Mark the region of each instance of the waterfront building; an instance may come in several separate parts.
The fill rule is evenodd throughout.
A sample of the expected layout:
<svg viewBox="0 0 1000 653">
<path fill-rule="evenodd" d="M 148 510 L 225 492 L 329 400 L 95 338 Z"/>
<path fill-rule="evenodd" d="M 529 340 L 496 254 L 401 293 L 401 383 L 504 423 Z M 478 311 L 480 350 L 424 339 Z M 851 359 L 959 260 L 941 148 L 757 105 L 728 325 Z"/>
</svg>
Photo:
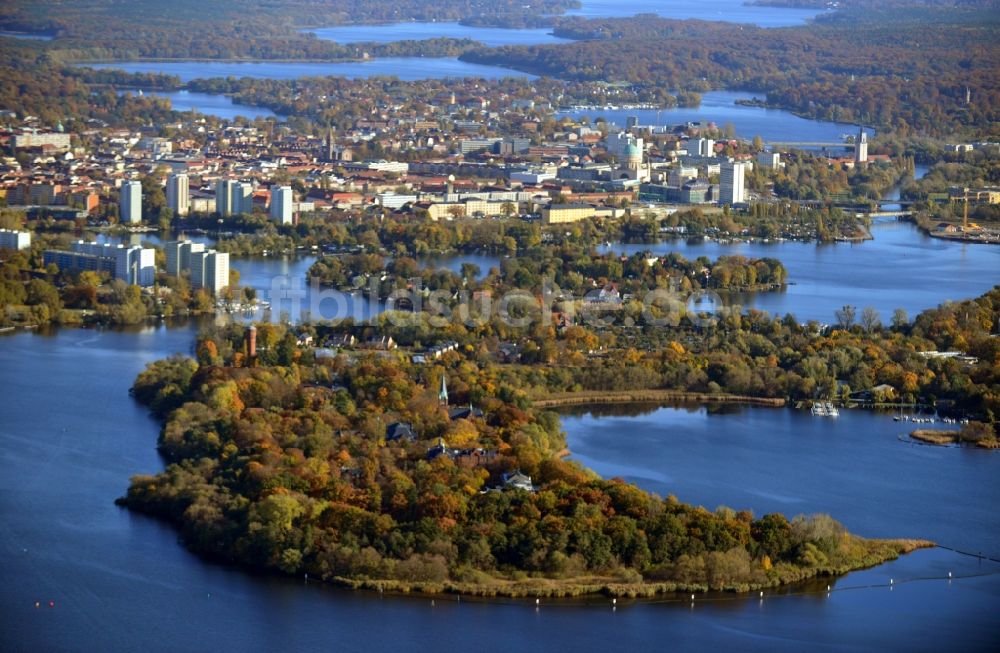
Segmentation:
<svg viewBox="0 0 1000 653">
<path fill-rule="evenodd" d="M 182 241 L 172 241 L 165 244 L 166 264 L 166 269 L 167 273 L 173 276 L 179 276 L 184 272 L 190 270 L 191 264 L 191 254 L 205 251 L 204 245 L 200 243 L 195 243 L 189 240 Z"/>
<path fill-rule="evenodd" d="M 150 248 L 120 246 L 115 248 L 115 277 L 131 285 L 136 285 L 142 287 L 151 287 L 155 281 L 155 250 Z"/>
<path fill-rule="evenodd" d="M 179 173 L 170 176 L 167 183 L 166 192 L 167 207 L 172 211 L 175 216 L 184 216 L 188 214 L 190 202 L 189 190 L 190 188 L 189 179 L 187 175 L 183 173 Z"/>
<path fill-rule="evenodd" d="M 229 286 L 229 253 L 216 252 L 214 249 L 191 253 L 190 260 L 191 286 L 195 289 L 205 288 L 216 295 L 223 289 Z"/>
<path fill-rule="evenodd" d="M 142 221 L 142 187 L 140 181 L 127 181 L 122 186 L 120 192 L 120 221 L 123 223 L 136 224 Z"/>
<path fill-rule="evenodd" d="M 0 229 L 0 249 L 26 250 L 30 248 L 31 242 L 31 233 L 26 231 L 20 231 L 4 229 Z"/>
<path fill-rule="evenodd" d="M 43 253 L 43 261 L 44 265 L 55 264 L 61 271 L 106 271 L 114 277 L 130 284 L 145 287 L 153 286 L 155 279 L 155 250 L 136 246 L 102 244 L 77 241 L 71 245 L 71 250 L 48 250 Z"/>
</svg>

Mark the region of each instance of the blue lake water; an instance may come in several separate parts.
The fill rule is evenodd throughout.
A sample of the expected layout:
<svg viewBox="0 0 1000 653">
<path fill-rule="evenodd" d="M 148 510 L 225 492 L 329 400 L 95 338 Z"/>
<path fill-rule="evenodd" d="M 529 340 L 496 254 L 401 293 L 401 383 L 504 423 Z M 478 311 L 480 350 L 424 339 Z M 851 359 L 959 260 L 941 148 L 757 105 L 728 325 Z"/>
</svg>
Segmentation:
<svg viewBox="0 0 1000 653">
<path fill-rule="evenodd" d="M 921 233 L 914 225 L 890 219 L 877 219 L 872 229 L 874 240 L 861 243 L 818 244 L 797 242 L 763 243 L 722 243 L 711 241 L 668 240 L 652 244 L 612 244 L 598 249 L 629 254 L 648 250 L 661 255 L 678 252 L 690 260 L 704 255 L 713 260 L 724 255 L 739 255 L 751 258 L 771 257 L 780 260 L 788 271 L 788 286 L 782 291 L 722 294 L 724 302 L 780 315 L 792 313 L 801 321 L 814 320 L 824 323 L 834 322 L 834 311 L 847 304 L 860 308 L 872 306 L 878 310 L 884 322 L 888 323 L 895 308 L 904 308 L 911 317 L 946 300 L 976 297 L 1000 282 L 996 274 L 984 274 L 985 270 L 1000 270 L 1000 247 L 968 244 L 932 238 Z"/>
<path fill-rule="evenodd" d="M 280 117 L 272 111 L 263 107 L 254 107 L 236 103 L 228 95 L 199 93 L 186 90 L 181 90 L 172 92 L 156 91 L 144 91 L 145 95 L 166 98 L 170 100 L 173 108 L 178 111 L 196 111 L 202 114 L 214 116 L 223 119 L 231 120 L 239 116 L 250 118 L 259 117 Z M 119 93 L 125 93 L 136 94 L 134 90 L 124 90 Z"/>
<path fill-rule="evenodd" d="M 990 480 L 1000 464 L 1000 453 L 980 449 L 925 446 L 901 440 L 914 426 L 892 420 L 891 414 L 858 409 L 842 409 L 839 418 L 818 418 L 805 409 L 728 406 L 632 406 L 580 408 L 562 417 L 572 457 L 606 477 L 620 476 L 655 492 L 714 510 L 721 505 L 754 511 L 756 515 L 779 512 L 789 515 L 818 512 L 831 514 L 854 532 L 865 537 L 900 537 L 928 539 L 957 549 L 1000 553 L 1000 522 L 989 516 L 1000 497 L 1000 485 Z M 970 484 L 981 489 L 982 495 L 969 501 L 965 490 Z"/>
<path fill-rule="evenodd" d="M 821 12 L 811 9 L 757 6 L 746 4 L 744 0 L 634 0 L 630 2 L 622 2 L 615 0 L 581 0 L 582 7 L 566 14 L 589 18 L 630 17 L 637 14 L 652 13 L 665 18 L 684 19 L 696 19 L 758 25 L 762 27 L 784 27 L 804 24 Z"/>
<path fill-rule="evenodd" d="M 0 37 L 13 38 L 23 40 L 50 41 L 55 37 L 51 35 L 22 32 L 0 30 Z"/>
<path fill-rule="evenodd" d="M 406 81 L 430 79 L 468 77 L 492 79 L 507 77 L 533 78 L 534 76 L 504 68 L 463 62 L 455 58 L 396 57 L 354 62 L 327 63 L 311 62 L 273 62 L 179 61 L 161 62 L 153 61 L 86 64 L 90 68 L 123 70 L 130 73 L 159 73 L 178 76 L 183 84 L 194 79 L 224 77 L 270 79 L 293 79 L 303 77 L 336 76 L 351 78 L 363 78 L 379 76 L 391 76 Z"/>
<path fill-rule="evenodd" d="M 712 123 L 721 128 L 728 123 L 732 123 L 738 136 L 749 138 L 760 135 L 765 142 L 843 142 L 843 135 L 855 135 L 858 129 L 856 125 L 815 120 L 800 117 L 788 111 L 736 104 L 737 100 L 748 100 L 754 97 L 752 93 L 729 91 L 711 91 L 703 94 L 700 106 L 695 108 L 683 107 L 664 109 L 612 109 L 590 108 L 556 113 L 557 119 L 565 116 L 577 120 L 585 116 L 592 122 L 602 118 L 612 124 L 624 127 L 629 116 L 637 116 L 641 125 L 660 127 L 669 126 L 691 122 Z"/>
<path fill-rule="evenodd" d="M 563 43 L 571 41 L 553 36 L 551 28 L 509 29 L 504 28 L 467 26 L 456 22 L 403 22 L 390 24 L 341 25 L 302 31 L 314 33 L 318 38 L 344 44 L 363 42 L 385 43 L 407 40 L 422 40 L 438 38 L 471 39 L 491 47 L 507 45 L 525 45 Z"/>
</svg>

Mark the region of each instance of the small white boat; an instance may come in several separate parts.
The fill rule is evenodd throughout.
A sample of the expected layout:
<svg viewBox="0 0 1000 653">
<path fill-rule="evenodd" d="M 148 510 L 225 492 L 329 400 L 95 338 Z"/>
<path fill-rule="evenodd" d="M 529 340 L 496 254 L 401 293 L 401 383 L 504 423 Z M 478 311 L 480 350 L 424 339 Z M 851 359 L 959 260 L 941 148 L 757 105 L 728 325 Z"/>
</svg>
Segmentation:
<svg viewBox="0 0 1000 653">
<path fill-rule="evenodd" d="M 812 415 L 816 416 L 831 417 L 839 417 L 839 409 L 830 402 L 817 402 L 812 405 L 811 410 Z"/>
</svg>

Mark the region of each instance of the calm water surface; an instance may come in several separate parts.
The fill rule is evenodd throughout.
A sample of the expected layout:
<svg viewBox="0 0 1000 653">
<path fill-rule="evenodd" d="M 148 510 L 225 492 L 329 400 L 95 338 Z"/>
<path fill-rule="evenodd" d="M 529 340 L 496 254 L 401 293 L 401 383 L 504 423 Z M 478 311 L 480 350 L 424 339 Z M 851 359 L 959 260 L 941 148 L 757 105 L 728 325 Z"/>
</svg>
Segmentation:
<svg viewBox="0 0 1000 653">
<path fill-rule="evenodd" d="M 145 95 L 169 99 L 174 110 L 181 111 L 195 111 L 201 114 L 215 116 L 222 119 L 232 120 L 239 116 L 251 118 L 260 117 L 280 117 L 268 108 L 238 104 L 229 96 L 221 94 L 213 94 L 201 93 L 185 90 L 171 92 L 157 91 L 144 91 Z M 136 93 L 129 90 L 121 93 Z"/>
<path fill-rule="evenodd" d="M 570 11 L 565 15 L 591 18 L 628 17 L 641 13 L 653 13 L 665 18 L 694 19 L 752 24 L 764 27 L 784 27 L 804 24 L 820 12 L 810 9 L 767 7 L 746 5 L 743 0 L 638 0 L 626 3 L 609 0 L 584 0 L 580 9 Z M 511 29 L 462 25 L 457 22 L 402 22 L 389 24 L 339 25 L 302 31 L 314 33 L 321 39 L 345 44 L 363 42 L 379 43 L 440 38 L 473 39 L 491 47 L 510 45 L 527 45 L 561 43 L 570 41 L 553 36 L 551 28 Z"/>
<path fill-rule="evenodd" d="M 779 315 L 791 313 L 801 321 L 814 320 L 829 324 L 834 318 L 834 311 L 847 303 L 860 309 L 870 305 L 878 310 L 884 322 L 888 322 L 895 308 L 904 308 L 912 318 L 921 311 L 938 305 L 946 300 L 972 298 L 990 289 L 1000 281 L 1000 247 L 952 242 L 926 236 L 912 224 L 889 219 L 877 219 L 871 229 L 874 240 L 855 244 L 847 243 L 825 244 L 795 242 L 767 243 L 721 243 L 714 241 L 671 240 L 648 244 L 612 244 L 597 249 L 630 254 L 649 250 L 662 256 L 676 251 L 689 259 L 706 256 L 713 260 L 724 255 L 739 255 L 751 258 L 771 257 L 780 260 L 788 271 L 788 285 L 784 290 L 758 293 L 730 293 L 722 298 L 729 302 Z"/>
<path fill-rule="evenodd" d="M 480 27 L 468 26 L 455 22 L 404 22 L 389 24 L 342 25 L 303 31 L 314 33 L 318 38 L 344 44 L 363 42 L 383 43 L 407 40 L 422 40 L 440 38 L 471 39 L 491 47 L 507 45 L 525 45 L 567 43 L 571 40 L 553 36 L 551 28 L 509 29 L 493 27 Z"/>
<path fill-rule="evenodd" d="M 638 116 L 640 125 L 655 126 L 671 126 L 690 122 L 713 123 L 720 128 L 731 122 L 734 126 L 736 134 L 744 138 L 751 138 L 759 135 L 766 142 L 843 142 L 843 136 L 857 134 L 857 126 L 848 124 L 807 119 L 795 115 L 787 111 L 735 104 L 737 100 L 749 100 L 755 96 L 750 93 L 731 91 L 713 91 L 702 94 L 701 106 L 694 108 L 681 107 L 666 109 L 621 110 L 589 109 L 560 112 L 556 114 L 557 119 L 565 116 L 575 119 L 586 117 L 593 121 L 601 117 L 612 124 L 624 127 L 629 116 Z"/>
<path fill-rule="evenodd" d="M 1000 554 L 1000 521 L 991 516 L 1000 498 L 1000 485 L 993 479 L 1000 463 L 1000 454 L 979 449 L 924 446 L 899 439 L 914 427 L 892 420 L 891 414 L 843 409 L 839 418 L 819 418 L 804 410 L 738 406 L 691 406 L 673 407 L 633 406 L 576 411 L 562 420 L 574 458 L 606 477 L 621 476 L 661 495 L 674 494 L 681 500 L 714 509 L 721 505 L 752 510 L 758 515 L 779 511 L 788 515 L 821 512 L 833 515 L 855 533 L 870 537 L 903 537 L 929 539 L 954 548 Z M 974 499 L 966 492 L 971 485 L 981 490 Z"/>
<path fill-rule="evenodd" d="M 0 37 L 4 37 L 24 40 L 51 41 L 54 37 L 51 35 L 0 30 Z"/>
<path fill-rule="evenodd" d="M 131 381 L 146 363 L 173 353 L 188 353 L 195 331 L 193 326 L 129 331 L 62 330 L 50 335 L 21 333 L 0 338 L 0 540 L 1 651 L 175 651 L 376 650 L 467 649 L 471 640 L 482 651 L 653 650 L 664 646 L 684 650 L 916 650 L 991 650 L 996 643 L 994 618 L 1000 599 L 997 577 L 898 583 L 910 577 L 976 574 L 989 569 L 972 560 L 936 549 L 836 580 L 836 589 L 897 581 L 896 587 L 716 602 L 621 605 L 615 612 L 602 601 L 588 607 L 473 604 L 345 592 L 295 580 L 257 575 L 209 563 L 185 551 L 172 528 L 113 506 L 133 473 L 154 473 L 163 466 L 154 448 L 158 426 L 126 393 Z M 982 452 L 908 447 L 894 440 L 895 432 L 882 418 L 843 418 L 843 427 L 784 411 L 744 410 L 726 417 L 670 412 L 641 415 L 632 420 L 578 417 L 565 420 L 574 455 L 606 474 L 627 474 L 648 489 L 672 492 L 697 503 L 801 512 L 828 510 L 862 533 L 936 535 L 984 547 L 996 542 L 996 520 L 984 506 L 996 506 L 995 456 Z"/>
<path fill-rule="evenodd" d="M 507 77 L 535 78 L 531 75 L 500 67 L 469 63 L 450 58 L 395 57 L 356 62 L 322 63 L 314 62 L 263 62 L 185 61 L 157 62 L 152 61 L 85 64 L 90 68 L 123 70 L 130 73 L 159 73 L 178 76 L 183 84 L 195 79 L 225 77 L 268 79 L 293 79 L 303 77 L 338 76 L 355 79 L 379 76 L 393 76 L 405 81 L 428 79 L 467 77 L 493 79 Z"/>
<path fill-rule="evenodd" d="M 588 18 L 629 17 L 639 14 L 652 13 L 665 18 L 684 19 L 696 19 L 758 25 L 762 27 L 784 27 L 804 24 L 821 12 L 813 9 L 807 9 L 755 6 L 747 4 L 745 0 L 634 0 L 630 2 L 621 2 L 617 0 L 582 0 L 580 9 L 570 11 L 567 15 L 576 15 Z"/>
<path fill-rule="evenodd" d="M 259 296 L 271 302 L 270 318 L 278 318 L 285 312 L 294 321 L 310 318 L 314 320 L 336 320 L 351 317 L 357 321 L 372 319 L 385 309 L 385 302 L 373 300 L 358 293 L 346 293 L 327 288 L 313 289 L 306 281 L 306 274 L 317 258 L 312 256 L 303 256 L 295 258 L 275 257 L 231 258 L 231 266 L 240 272 L 240 285 L 257 288 Z M 499 258 L 485 255 L 472 254 L 418 258 L 421 266 L 447 269 L 460 274 L 462 263 L 471 263 L 479 266 L 481 279 L 491 268 L 499 265 Z"/>
</svg>

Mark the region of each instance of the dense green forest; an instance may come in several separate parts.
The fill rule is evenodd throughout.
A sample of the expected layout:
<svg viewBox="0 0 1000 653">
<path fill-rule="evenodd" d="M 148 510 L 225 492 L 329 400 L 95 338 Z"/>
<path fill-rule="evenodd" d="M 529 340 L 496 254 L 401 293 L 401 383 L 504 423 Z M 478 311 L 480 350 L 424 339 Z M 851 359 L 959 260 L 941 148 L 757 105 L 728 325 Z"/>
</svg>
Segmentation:
<svg viewBox="0 0 1000 653">
<path fill-rule="evenodd" d="M 995 10 L 891 12 L 840 13 L 830 20 L 800 28 L 764 29 L 751 26 L 697 21 L 679 21 L 646 16 L 630 19 L 559 19 L 556 34 L 586 40 L 568 44 L 484 48 L 461 55 L 467 61 L 504 65 L 525 71 L 574 79 L 619 81 L 689 90 L 734 88 L 766 93 L 769 104 L 817 118 L 875 125 L 903 136 L 964 134 L 998 138 L 1000 90 L 995 73 L 1000 54 L 997 38 L 998 16 Z M 970 90 L 970 102 L 966 104 L 966 89 Z"/>
<path fill-rule="evenodd" d="M 85 121 L 93 119 L 116 125 L 136 126 L 150 123 L 161 124 L 177 118 L 168 100 L 151 96 L 119 95 L 108 84 L 115 84 L 174 88 L 180 83 L 176 78 L 158 75 L 130 75 L 117 71 L 98 71 L 69 68 L 55 62 L 34 44 L 13 43 L 0 38 L 0 73 L 5 83 L 0 84 L 0 108 L 15 111 L 22 115 L 34 115 L 51 126 L 61 121 L 69 131 L 82 131 L 87 128 Z"/>
<path fill-rule="evenodd" d="M 553 282 L 564 292 L 583 297 L 613 285 L 617 295 L 644 294 L 658 287 L 675 287 L 686 293 L 702 289 L 725 290 L 762 290 L 785 284 L 787 272 L 778 259 L 750 259 L 740 256 L 723 256 L 712 262 L 705 256 L 691 261 L 676 253 L 661 258 L 645 252 L 625 258 L 614 253 L 602 254 L 579 247 L 568 246 L 560 248 L 537 248 L 523 252 L 515 259 L 506 258 L 480 282 L 475 279 L 482 271 L 472 268 L 461 273 L 431 268 L 423 270 L 415 259 L 400 255 L 387 262 L 377 253 L 320 258 L 308 271 L 309 278 L 344 289 L 351 288 L 358 276 L 380 276 L 380 296 L 385 297 L 395 288 L 404 287 L 407 282 L 420 277 L 423 287 L 429 290 L 503 292 L 517 289 L 540 294 L 544 281 Z"/>
</svg>

